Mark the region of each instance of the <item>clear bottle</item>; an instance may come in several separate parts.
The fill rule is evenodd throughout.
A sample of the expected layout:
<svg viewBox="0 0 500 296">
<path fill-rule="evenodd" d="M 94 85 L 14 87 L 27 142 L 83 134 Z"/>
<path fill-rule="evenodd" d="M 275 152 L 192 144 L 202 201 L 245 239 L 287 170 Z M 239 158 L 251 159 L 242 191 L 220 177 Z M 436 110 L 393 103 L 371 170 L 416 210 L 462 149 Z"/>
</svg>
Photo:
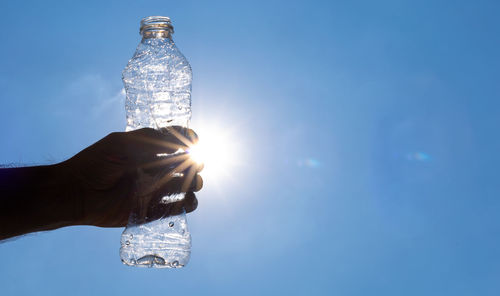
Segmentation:
<svg viewBox="0 0 500 296">
<path fill-rule="evenodd" d="M 126 103 L 127 131 L 147 127 L 159 129 L 170 125 L 177 125 L 188 127 L 191 115 L 191 91 L 192 73 L 190 65 L 183 55 L 177 48 L 172 39 L 173 27 L 169 18 L 160 16 L 150 16 L 141 20 L 140 29 L 142 39 L 134 55 L 123 71 L 123 80 L 126 92 Z M 185 212 L 179 215 L 160 218 L 152 221 L 142 213 L 147 212 L 147 199 L 141 198 L 137 207 L 131 213 L 127 227 L 122 234 L 120 253 L 122 262 L 126 265 L 162 268 L 177 268 L 185 266 L 190 259 L 191 238 L 187 225 Z M 184 198 L 183 193 L 173 196 L 163 197 L 162 202 L 173 202 Z"/>
</svg>

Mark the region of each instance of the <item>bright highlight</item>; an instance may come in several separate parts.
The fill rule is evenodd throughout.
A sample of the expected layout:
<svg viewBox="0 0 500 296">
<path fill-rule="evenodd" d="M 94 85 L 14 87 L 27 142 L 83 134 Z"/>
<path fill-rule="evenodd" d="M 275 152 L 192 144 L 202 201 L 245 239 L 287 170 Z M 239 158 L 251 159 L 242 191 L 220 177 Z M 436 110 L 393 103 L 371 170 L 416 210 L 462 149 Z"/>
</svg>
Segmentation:
<svg viewBox="0 0 500 296">
<path fill-rule="evenodd" d="M 200 139 L 198 143 L 189 148 L 188 152 L 194 161 L 200 164 L 205 164 L 202 173 L 203 177 L 212 178 L 231 175 L 231 167 L 235 165 L 237 161 L 236 156 L 236 146 L 233 140 L 221 129 L 197 129 L 197 131 Z"/>
</svg>

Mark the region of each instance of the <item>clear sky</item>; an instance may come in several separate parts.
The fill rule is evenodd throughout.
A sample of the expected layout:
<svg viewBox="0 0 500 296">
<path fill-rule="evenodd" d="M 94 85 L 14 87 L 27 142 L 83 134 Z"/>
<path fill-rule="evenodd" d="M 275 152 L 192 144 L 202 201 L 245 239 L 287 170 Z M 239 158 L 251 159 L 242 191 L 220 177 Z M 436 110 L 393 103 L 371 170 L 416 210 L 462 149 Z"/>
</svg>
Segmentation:
<svg viewBox="0 0 500 296">
<path fill-rule="evenodd" d="M 20 165 L 50 164 L 66 159 L 111 132 L 125 130 L 125 117 L 121 72 L 141 39 L 138 32 L 140 18 L 151 15 L 171 16 L 175 29 L 174 39 L 193 67 L 193 128 L 216 124 L 230 131 L 238 145 L 239 164 L 217 178 L 206 177 L 205 187 L 198 195 L 200 208 L 187 217 L 193 238 L 192 258 L 188 266 L 181 270 L 157 270 L 126 267 L 119 261 L 120 229 L 73 227 L 27 236 L 0 245 L 0 295 L 481 295 L 498 295 L 500 288 L 500 189 L 499 185 L 500 149 L 500 26 L 499 1 L 182 1 L 3 1 L 0 5 L 0 96 L 0 163 Z"/>
</svg>

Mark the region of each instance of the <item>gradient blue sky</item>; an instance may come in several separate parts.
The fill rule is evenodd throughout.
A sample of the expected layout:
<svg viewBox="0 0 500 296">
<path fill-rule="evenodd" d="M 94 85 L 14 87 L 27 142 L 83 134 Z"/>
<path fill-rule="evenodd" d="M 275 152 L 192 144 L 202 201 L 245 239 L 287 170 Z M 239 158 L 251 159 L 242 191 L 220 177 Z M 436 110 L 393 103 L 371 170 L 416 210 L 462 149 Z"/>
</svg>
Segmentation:
<svg viewBox="0 0 500 296">
<path fill-rule="evenodd" d="M 141 18 L 150 15 L 170 15 L 176 30 L 174 40 L 191 63 L 194 72 L 193 95 L 193 128 L 209 123 L 227 126 L 240 144 L 241 165 L 229 172 L 231 178 L 206 178 L 205 187 L 199 194 L 200 208 L 188 216 L 193 239 L 192 259 L 183 270 L 154 270 L 123 267 L 118 254 L 121 229 L 74 227 L 32 235 L 1 244 L 0 285 L 2 295 L 413 295 L 498 295 L 500 288 L 500 209 L 498 168 L 500 164 L 500 101 L 500 5 L 494 1 L 56 1 L 2 1 L 0 8 L 0 126 L 1 132 L 0 163 L 23 165 L 48 164 L 64 160 L 113 131 L 125 130 L 125 117 L 121 73 L 139 41 L 138 26 Z"/>
</svg>

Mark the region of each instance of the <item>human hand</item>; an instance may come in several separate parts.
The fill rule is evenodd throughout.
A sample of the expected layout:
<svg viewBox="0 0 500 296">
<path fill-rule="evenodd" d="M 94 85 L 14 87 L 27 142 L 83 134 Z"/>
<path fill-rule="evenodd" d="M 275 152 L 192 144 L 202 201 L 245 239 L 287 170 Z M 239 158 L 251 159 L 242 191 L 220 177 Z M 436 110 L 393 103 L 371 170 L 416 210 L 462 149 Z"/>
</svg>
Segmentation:
<svg viewBox="0 0 500 296">
<path fill-rule="evenodd" d="M 126 225 L 130 212 L 140 204 L 147 212 L 148 218 L 153 220 L 165 216 L 174 215 L 195 210 L 198 202 L 193 192 L 199 191 L 204 183 L 198 173 L 203 168 L 192 160 L 187 153 L 180 153 L 165 157 L 157 156 L 157 154 L 171 154 L 181 149 L 185 150 L 197 141 L 197 136 L 192 130 L 173 125 L 160 131 L 149 128 L 145 128 L 128 132 L 118 132 L 112 133 L 102 139 L 61 164 L 65 172 L 71 176 L 71 193 L 75 195 L 77 219 L 75 224 L 91 225 L 105 227 L 121 227 Z M 161 202 L 162 197 L 182 192 L 186 193 L 184 199 L 170 203 Z"/>
</svg>

